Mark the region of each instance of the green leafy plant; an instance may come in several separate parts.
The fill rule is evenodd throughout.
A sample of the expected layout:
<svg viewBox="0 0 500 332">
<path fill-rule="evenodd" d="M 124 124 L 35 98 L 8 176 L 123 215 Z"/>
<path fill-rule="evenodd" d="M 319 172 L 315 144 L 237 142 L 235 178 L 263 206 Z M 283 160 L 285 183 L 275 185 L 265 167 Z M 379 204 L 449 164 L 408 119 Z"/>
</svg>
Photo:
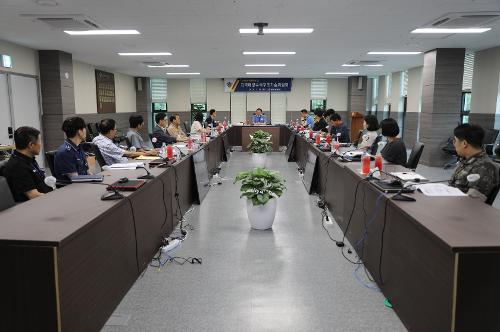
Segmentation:
<svg viewBox="0 0 500 332">
<path fill-rule="evenodd" d="M 251 135 L 251 139 L 268 139 L 272 136 L 269 133 L 261 130 L 259 130 L 255 132 L 253 133 L 255 134 Z"/>
<path fill-rule="evenodd" d="M 263 139 L 253 138 L 248 146 L 248 148 L 251 152 L 256 153 L 263 153 L 272 152 L 273 148 L 272 147 L 272 142 L 268 141 L 267 139 Z"/>
<path fill-rule="evenodd" d="M 286 189 L 285 184 L 285 180 L 281 177 L 277 171 L 268 170 L 261 168 L 255 168 L 255 170 L 238 173 L 234 182 L 235 183 L 241 181 L 242 185 L 240 189 L 242 193 L 240 198 L 245 197 L 250 200 L 252 200 L 253 205 L 264 205 L 271 199 L 280 197 Z"/>
</svg>

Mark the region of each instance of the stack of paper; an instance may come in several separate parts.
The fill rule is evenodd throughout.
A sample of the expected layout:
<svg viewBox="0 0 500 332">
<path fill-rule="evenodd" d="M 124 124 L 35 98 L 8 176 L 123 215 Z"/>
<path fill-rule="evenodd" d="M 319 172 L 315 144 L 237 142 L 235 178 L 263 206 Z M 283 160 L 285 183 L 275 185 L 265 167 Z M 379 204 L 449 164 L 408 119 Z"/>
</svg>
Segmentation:
<svg viewBox="0 0 500 332">
<path fill-rule="evenodd" d="M 421 175 L 417 173 L 409 171 L 410 172 L 391 172 L 390 174 L 398 178 L 403 181 L 414 181 L 417 179 L 420 181 L 427 181 L 427 179 Z"/>
<path fill-rule="evenodd" d="M 427 196 L 467 196 L 466 194 L 465 194 L 457 188 L 446 185 L 442 183 L 430 183 L 428 184 L 423 184 L 415 186 L 420 191 Z"/>
<path fill-rule="evenodd" d="M 145 164 L 142 162 L 133 162 L 131 163 L 119 163 L 108 166 L 108 169 L 113 170 L 132 170 L 137 168 L 138 167 L 145 167 Z"/>
</svg>

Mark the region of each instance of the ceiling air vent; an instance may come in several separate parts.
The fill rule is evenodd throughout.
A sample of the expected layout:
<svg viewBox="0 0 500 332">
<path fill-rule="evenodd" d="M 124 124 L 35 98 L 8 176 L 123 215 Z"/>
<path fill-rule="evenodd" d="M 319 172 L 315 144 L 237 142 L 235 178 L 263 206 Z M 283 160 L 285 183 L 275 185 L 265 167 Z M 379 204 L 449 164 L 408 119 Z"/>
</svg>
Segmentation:
<svg viewBox="0 0 500 332">
<path fill-rule="evenodd" d="M 351 60 L 345 63 L 349 65 L 366 66 L 380 65 L 382 64 L 380 60 Z"/>
<path fill-rule="evenodd" d="M 423 26 L 423 28 L 461 28 L 480 27 L 484 27 L 491 24 L 491 23 L 500 18 L 500 12 L 477 12 L 473 13 L 450 13 L 443 16 Z"/>
<path fill-rule="evenodd" d="M 90 30 L 105 29 L 102 25 L 98 24 L 89 18 L 84 15 L 51 15 L 29 14 L 22 14 L 19 16 L 30 18 L 37 22 L 41 22 L 49 26 L 53 29 L 60 30 Z"/>
</svg>

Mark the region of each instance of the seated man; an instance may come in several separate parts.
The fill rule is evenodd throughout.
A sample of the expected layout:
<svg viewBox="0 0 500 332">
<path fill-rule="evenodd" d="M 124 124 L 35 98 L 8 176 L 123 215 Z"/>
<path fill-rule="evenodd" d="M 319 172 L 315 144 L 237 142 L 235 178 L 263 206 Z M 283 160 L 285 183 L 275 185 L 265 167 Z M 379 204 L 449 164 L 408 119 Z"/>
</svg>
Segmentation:
<svg viewBox="0 0 500 332">
<path fill-rule="evenodd" d="M 484 136 L 484 131 L 480 126 L 468 124 L 462 124 L 454 129 L 454 146 L 459 157 L 461 157 L 459 164 L 449 182 L 451 186 L 456 187 L 471 197 L 485 201 L 490 193 L 499 184 L 498 172 L 494 164 L 486 154 L 482 147 Z"/>
<path fill-rule="evenodd" d="M 151 146 L 146 143 L 143 139 L 139 133 L 144 127 L 144 118 L 140 115 L 131 115 L 129 119 L 129 123 L 130 127 L 129 131 L 127 133 L 127 137 L 130 143 L 130 145 L 136 148 L 136 151 L 146 151 L 151 149 Z"/>
<path fill-rule="evenodd" d="M 205 123 L 208 128 L 212 127 L 214 128 L 218 126 L 219 124 L 219 123 L 215 121 L 216 115 L 216 111 L 215 109 L 211 109 L 209 112 L 209 115 L 205 121 Z"/>
<path fill-rule="evenodd" d="M 261 108 L 257 108 L 255 114 L 252 118 L 252 123 L 255 125 L 262 125 L 266 124 L 267 120 L 265 115 L 263 115 L 263 112 Z"/>
<path fill-rule="evenodd" d="M 14 139 L 16 148 L 8 162 L 4 165 L 3 174 L 6 178 L 15 201 L 22 202 L 39 197 L 53 190 L 45 184 L 45 172 L 39 166 L 34 157 L 40 154 L 41 144 L 40 131 L 31 127 L 19 127 L 14 134 Z"/>
<path fill-rule="evenodd" d="M 301 120 L 301 125 L 305 128 L 312 128 L 313 124 L 314 124 L 314 120 L 313 116 L 309 115 L 309 113 L 306 109 L 302 109 L 300 114 Z"/>
<path fill-rule="evenodd" d="M 62 125 L 62 129 L 65 133 L 66 139 L 62 145 L 58 149 L 55 155 L 54 162 L 54 176 L 60 180 L 68 180 L 70 177 L 80 175 L 88 175 L 88 164 L 86 158 L 87 157 L 82 148 L 81 143 L 86 141 L 86 125 L 83 119 L 79 117 L 71 117 L 66 119 L 65 119 Z"/>
<path fill-rule="evenodd" d="M 397 137 L 399 135 L 400 131 L 397 121 L 391 118 L 388 118 L 381 121 L 380 126 L 383 136 L 387 138 L 387 143 L 384 147 L 381 152 L 382 157 L 387 161 L 391 163 L 400 165 L 406 167 L 407 163 L 407 153 L 406 148 L 404 142 L 401 138 Z"/>
<path fill-rule="evenodd" d="M 317 109 L 314 114 L 315 114 L 313 127 L 312 128 L 313 131 L 319 131 L 328 132 L 327 128 L 328 124 L 324 118 L 323 117 L 323 113 L 324 113 L 321 109 Z"/>
<path fill-rule="evenodd" d="M 144 155 L 155 155 L 158 153 L 154 150 L 147 152 L 134 152 L 122 149 L 113 143 L 113 139 L 116 135 L 117 131 L 116 126 L 116 122 L 112 119 L 104 119 L 99 123 L 99 128 L 100 134 L 93 139 L 93 143 L 98 147 L 107 165 L 111 165 L 117 163 L 124 163 L 128 161 L 127 157 L 131 158 L 135 158 Z"/>
<path fill-rule="evenodd" d="M 170 124 L 168 128 L 167 129 L 167 133 L 168 131 L 169 135 L 177 139 L 177 141 L 184 141 L 188 140 L 186 135 L 182 130 L 180 125 L 181 123 L 180 115 L 176 114 L 171 116 L 170 115 L 169 121 L 170 119 Z"/>
<path fill-rule="evenodd" d="M 154 127 L 152 136 L 156 139 L 157 142 L 153 144 L 156 148 L 161 147 L 164 142 L 166 145 L 171 144 L 177 142 L 177 139 L 169 135 L 167 131 L 166 132 L 167 125 L 166 114 L 164 113 L 156 113 L 155 118 L 156 126 Z"/>
<path fill-rule="evenodd" d="M 338 140 L 338 142 L 343 143 L 349 143 L 350 140 L 348 128 L 344 125 L 343 124 L 341 117 L 338 113 L 334 113 L 334 114 L 330 116 L 330 123 L 331 127 L 330 132 L 331 135 L 333 140 Z"/>
</svg>

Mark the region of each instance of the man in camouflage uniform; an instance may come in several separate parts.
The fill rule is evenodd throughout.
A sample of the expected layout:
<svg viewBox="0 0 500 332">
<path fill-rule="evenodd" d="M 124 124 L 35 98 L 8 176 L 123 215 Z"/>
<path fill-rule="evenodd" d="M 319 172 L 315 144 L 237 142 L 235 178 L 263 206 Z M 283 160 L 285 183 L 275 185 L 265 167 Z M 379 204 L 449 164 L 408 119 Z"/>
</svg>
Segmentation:
<svg viewBox="0 0 500 332">
<path fill-rule="evenodd" d="M 479 126 L 467 124 L 462 124 L 455 128 L 454 133 L 454 145 L 458 155 L 462 159 L 449 182 L 450 185 L 456 187 L 471 197 L 486 201 L 492 190 L 498 186 L 499 176 L 497 168 L 487 155 L 482 148 L 482 144 L 484 137 L 484 130 Z"/>
</svg>

